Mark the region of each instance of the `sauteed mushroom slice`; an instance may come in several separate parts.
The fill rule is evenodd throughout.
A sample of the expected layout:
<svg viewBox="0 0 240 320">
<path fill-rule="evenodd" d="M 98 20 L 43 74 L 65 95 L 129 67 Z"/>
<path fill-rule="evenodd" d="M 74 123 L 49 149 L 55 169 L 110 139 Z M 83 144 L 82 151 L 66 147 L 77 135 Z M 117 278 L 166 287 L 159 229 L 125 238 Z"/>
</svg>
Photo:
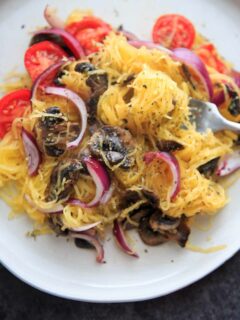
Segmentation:
<svg viewBox="0 0 240 320">
<path fill-rule="evenodd" d="M 80 173 L 85 173 L 85 169 L 83 166 L 81 161 L 76 159 L 65 159 L 61 161 L 54 169 L 52 173 L 50 178 L 50 182 L 46 192 L 46 197 L 47 201 L 51 201 L 55 200 L 56 201 L 68 199 L 72 191 L 73 186 L 77 181 L 80 177 Z"/>
<path fill-rule="evenodd" d="M 181 144 L 173 140 L 160 140 L 158 141 L 157 142 L 157 146 L 159 150 L 159 151 L 166 152 L 172 152 L 184 149 L 184 146 Z"/>
<path fill-rule="evenodd" d="M 66 119 L 57 106 L 53 106 L 45 110 L 45 115 L 40 118 L 37 122 L 34 129 L 38 145 L 41 151 L 48 156 L 53 157 L 58 157 L 64 154 L 66 150 L 67 142 L 74 140 L 78 136 L 80 128 L 78 123 L 72 123 L 66 120 Z"/>
<path fill-rule="evenodd" d="M 161 233 L 153 231 L 149 224 L 149 217 L 145 217 L 141 220 L 138 231 L 140 236 L 140 237 L 145 244 L 152 246 L 154 246 L 162 244 L 168 241 L 168 237 Z"/>
<path fill-rule="evenodd" d="M 155 231 L 162 232 L 169 231 L 169 232 L 173 231 L 177 229 L 180 223 L 180 218 L 174 218 L 161 214 L 163 213 L 159 210 L 156 210 L 151 216 L 149 222 L 151 228 Z"/>
<path fill-rule="evenodd" d="M 121 163 L 120 168 L 127 169 L 133 166 L 135 162 L 134 158 L 130 154 L 134 149 L 134 143 L 133 138 L 129 131 L 119 127 L 108 126 L 104 126 L 96 132 L 91 138 L 89 144 L 89 148 L 92 154 L 99 159 L 105 161 L 105 158 L 109 163 L 109 164 L 113 166 Z"/>
</svg>

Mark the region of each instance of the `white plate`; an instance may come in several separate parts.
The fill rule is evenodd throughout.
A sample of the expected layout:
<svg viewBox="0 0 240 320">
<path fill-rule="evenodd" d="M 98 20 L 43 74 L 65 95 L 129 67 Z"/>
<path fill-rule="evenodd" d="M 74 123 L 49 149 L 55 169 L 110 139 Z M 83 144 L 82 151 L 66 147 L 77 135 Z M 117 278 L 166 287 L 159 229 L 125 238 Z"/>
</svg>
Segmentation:
<svg viewBox="0 0 240 320">
<path fill-rule="evenodd" d="M 135 259 L 127 256 L 120 252 L 113 241 L 107 241 L 105 247 L 107 263 L 102 265 L 95 263 L 94 252 L 77 249 L 73 244 L 52 236 L 43 236 L 36 241 L 25 237 L 25 233 L 31 229 L 31 223 L 25 218 L 21 218 L 11 221 L 7 219 L 8 208 L 4 203 L 0 203 L 1 212 L 0 217 L 1 230 L 0 235 L 0 259 L 5 266 L 18 277 L 31 285 L 49 293 L 63 297 L 79 300 L 99 302 L 114 302 L 140 300 L 151 298 L 167 294 L 183 287 L 201 278 L 215 269 L 232 256 L 240 247 L 239 182 L 230 191 L 231 201 L 228 205 L 213 221 L 213 228 L 207 232 L 203 232 L 193 229 L 191 241 L 203 247 L 208 247 L 213 245 L 226 244 L 227 249 L 211 254 L 202 254 L 190 252 L 169 244 L 154 248 L 147 248 L 148 252 L 144 252 L 146 248 L 136 236 L 136 246 L 141 259 Z M 122 23 L 128 29 L 142 37 L 149 38 L 154 19 L 162 13 L 181 13 L 190 18 L 201 32 L 212 40 L 226 57 L 240 68 L 239 60 L 240 54 L 239 40 L 240 20 L 240 4 L 238 0 L 197 0 L 193 1 L 185 0 L 149 0 L 98 1 L 58 0 L 49 2 L 58 7 L 63 17 L 67 15 L 71 10 L 80 6 L 84 8 L 93 8 L 97 15 L 117 26 Z M 0 10 L 1 55 L 0 60 L 0 78 L 16 64 L 23 68 L 23 55 L 29 40 L 28 31 L 39 25 L 43 25 L 42 11 L 47 2 L 43 0 L 33 1 L 27 0 L 0 1 Z M 21 29 L 22 24 L 27 27 Z"/>
</svg>

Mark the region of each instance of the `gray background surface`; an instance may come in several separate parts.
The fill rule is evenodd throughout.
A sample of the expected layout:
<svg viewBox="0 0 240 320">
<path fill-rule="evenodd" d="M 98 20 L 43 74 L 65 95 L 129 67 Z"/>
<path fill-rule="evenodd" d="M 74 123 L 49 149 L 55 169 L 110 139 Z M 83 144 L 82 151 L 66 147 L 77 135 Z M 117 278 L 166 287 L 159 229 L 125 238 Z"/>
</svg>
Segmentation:
<svg viewBox="0 0 240 320">
<path fill-rule="evenodd" d="M 105 320 L 136 320 L 140 319 L 149 320 L 160 320 L 164 319 L 169 320 L 210 320 L 214 319 L 219 320 L 240 320 L 240 252 L 231 259 L 216 271 L 198 282 L 182 290 L 167 296 L 160 298 L 143 302 L 116 304 L 100 304 L 86 303 L 66 300 L 48 295 L 30 287 L 14 277 L 5 268 L 0 268 L 0 320 L 93 320 L 98 319 Z"/>
</svg>

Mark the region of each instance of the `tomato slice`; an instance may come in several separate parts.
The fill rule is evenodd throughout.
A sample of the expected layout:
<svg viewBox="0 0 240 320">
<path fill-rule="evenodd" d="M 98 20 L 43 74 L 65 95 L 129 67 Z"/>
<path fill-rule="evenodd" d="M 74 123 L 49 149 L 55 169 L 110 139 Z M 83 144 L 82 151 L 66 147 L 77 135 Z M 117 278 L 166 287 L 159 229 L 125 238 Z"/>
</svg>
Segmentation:
<svg viewBox="0 0 240 320">
<path fill-rule="evenodd" d="M 195 37 L 196 32 L 194 27 L 192 23 L 188 19 L 183 16 L 176 14 L 167 14 L 159 17 L 155 23 L 152 32 L 152 37 L 154 42 L 162 45 L 165 47 L 172 49 L 180 47 L 191 48 L 193 44 Z"/>
<path fill-rule="evenodd" d="M 0 100 L 0 138 L 3 138 L 4 136 L 11 128 L 12 123 L 14 119 L 18 117 L 22 117 L 28 108 L 30 111 L 31 105 L 30 106 L 31 91 L 28 89 L 21 89 L 10 93 L 6 95 L 2 98 Z"/>
<path fill-rule="evenodd" d="M 79 42 L 84 49 L 87 55 L 97 51 L 100 50 L 96 43 L 101 43 L 111 30 L 111 26 L 99 18 L 91 16 L 86 16 L 80 21 L 69 24 L 66 28 L 66 30 L 74 36 Z"/>
<path fill-rule="evenodd" d="M 215 47 L 212 43 L 207 43 L 202 45 L 198 48 L 196 50 L 197 55 L 200 57 L 203 62 L 204 63 L 209 66 L 214 68 L 215 69 L 219 72 L 225 74 L 229 73 L 229 69 L 219 56 Z"/>
<path fill-rule="evenodd" d="M 67 55 L 63 49 L 59 46 L 49 41 L 44 41 L 33 45 L 26 51 L 24 59 L 25 66 L 29 74 L 33 81 L 44 71 L 51 65 L 56 63 L 65 57 L 67 57 Z"/>
</svg>

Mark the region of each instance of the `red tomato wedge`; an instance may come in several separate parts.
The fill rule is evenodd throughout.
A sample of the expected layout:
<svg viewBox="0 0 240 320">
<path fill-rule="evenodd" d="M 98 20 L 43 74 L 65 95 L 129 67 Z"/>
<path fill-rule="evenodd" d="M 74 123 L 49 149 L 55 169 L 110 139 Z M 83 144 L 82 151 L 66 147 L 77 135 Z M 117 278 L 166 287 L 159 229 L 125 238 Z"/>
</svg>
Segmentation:
<svg viewBox="0 0 240 320">
<path fill-rule="evenodd" d="M 176 14 L 167 14 L 159 17 L 155 23 L 152 32 L 152 37 L 154 42 L 160 44 L 165 47 L 172 49 L 181 47 L 190 48 L 192 47 L 195 37 L 196 32 L 194 27 L 192 23 L 188 19 L 183 16 Z"/>
<path fill-rule="evenodd" d="M 226 74 L 229 73 L 230 70 L 229 69 L 219 56 L 215 47 L 212 43 L 207 43 L 202 45 L 194 51 L 197 53 L 197 54 L 205 64 L 216 69 L 218 72 Z"/>
<path fill-rule="evenodd" d="M 63 49 L 59 46 L 49 41 L 44 41 L 33 45 L 26 51 L 24 59 L 25 66 L 29 74 L 33 81 L 44 71 L 50 66 L 56 63 L 65 57 L 67 57 L 67 55 Z"/>
<path fill-rule="evenodd" d="M 99 50 L 97 43 L 101 43 L 111 30 L 111 26 L 99 18 L 91 16 L 87 16 L 82 19 L 82 20 L 78 22 L 74 22 L 70 24 L 66 27 L 66 31 L 67 31 L 73 35 L 79 42 L 84 49 L 87 55 L 97 51 Z"/>
<path fill-rule="evenodd" d="M 31 106 L 30 101 L 31 95 L 31 91 L 28 89 L 21 89 L 16 91 L 15 91 L 8 94 L 1 98 L 0 103 L 0 138 L 4 138 L 3 137 L 11 128 L 12 123 L 14 119 L 18 117 L 22 117 L 27 110 L 28 109 L 30 110 Z"/>
</svg>

